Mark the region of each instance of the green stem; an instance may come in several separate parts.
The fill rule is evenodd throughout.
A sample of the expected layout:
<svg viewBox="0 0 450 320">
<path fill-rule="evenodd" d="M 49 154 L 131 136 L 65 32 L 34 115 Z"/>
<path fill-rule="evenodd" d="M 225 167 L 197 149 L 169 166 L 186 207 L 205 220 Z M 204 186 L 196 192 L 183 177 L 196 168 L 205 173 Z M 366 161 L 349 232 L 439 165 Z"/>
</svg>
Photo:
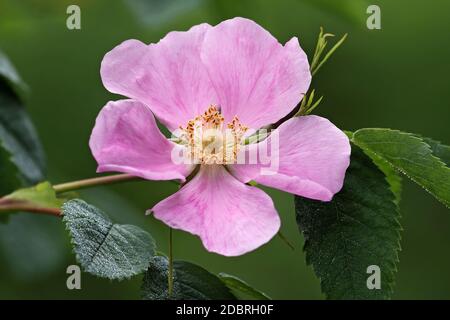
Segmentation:
<svg viewBox="0 0 450 320">
<path fill-rule="evenodd" d="M 140 180 L 141 178 L 127 174 L 116 174 L 118 175 L 113 175 L 101 177 L 87 179 L 81 180 L 65 183 L 54 185 L 53 187 L 56 193 L 61 193 L 100 185 L 104 185 L 133 180 Z"/>
<path fill-rule="evenodd" d="M 169 299 L 172 295 L 173 291 L 173 229 L 169 227 L 169 245 L 168 264 L 168 293 Z"/>
</svg>

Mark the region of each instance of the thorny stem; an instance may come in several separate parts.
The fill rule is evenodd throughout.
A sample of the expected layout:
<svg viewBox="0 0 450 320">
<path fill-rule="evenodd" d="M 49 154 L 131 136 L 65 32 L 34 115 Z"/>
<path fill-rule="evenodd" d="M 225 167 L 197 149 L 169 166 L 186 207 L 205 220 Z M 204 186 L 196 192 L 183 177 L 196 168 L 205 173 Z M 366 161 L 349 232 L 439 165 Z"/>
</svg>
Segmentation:
<svg viewBox="0 0 450 320">
<path fill-rule="evenodd" d="M 168 293 L 169 299 L 172 295 L 173 291 L 173 229 L 169 227 L 169 244 L 168 263 Z"/>
</svg>

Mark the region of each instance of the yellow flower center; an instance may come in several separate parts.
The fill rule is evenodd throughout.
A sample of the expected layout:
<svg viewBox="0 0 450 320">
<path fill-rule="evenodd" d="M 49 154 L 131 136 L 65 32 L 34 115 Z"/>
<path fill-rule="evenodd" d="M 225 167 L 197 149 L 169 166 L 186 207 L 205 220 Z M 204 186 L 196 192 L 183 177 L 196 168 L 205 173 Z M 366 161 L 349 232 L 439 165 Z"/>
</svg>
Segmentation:
<svg viewBox="0 0 450 320">
<path fill-rule="evenodd" d="M 186 145 L 188 151 L 187 156 L 192 163 L 203 164 L 231 164 L 236 162 L 238 152 L 243 141 L 244 135 L 248 128 L 242 125 L 236 116 L 224 127 L 224 118 L 216 106 L 211 105 L 206 112 L 189 121 L 185 127 L 180 126 L 181 133 L 180 138 L 182 144 Z"/>
</svg>

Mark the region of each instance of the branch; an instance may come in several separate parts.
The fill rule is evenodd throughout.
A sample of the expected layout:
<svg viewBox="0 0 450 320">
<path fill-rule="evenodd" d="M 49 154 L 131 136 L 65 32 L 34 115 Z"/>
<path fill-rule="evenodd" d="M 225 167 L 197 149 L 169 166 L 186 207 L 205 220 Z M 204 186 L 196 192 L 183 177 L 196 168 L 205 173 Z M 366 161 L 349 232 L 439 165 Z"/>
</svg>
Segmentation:
<svg viewBox="0 0 450 320">
<path fill-rule="evenodd" d="M 142 178 L 127 174 L 119 174 L 115 175 L 112 175 L 69 182 L 56 185 L 52 187 L 55 193 L 58 194 L 90 187 L 105 185 L 129 181 L 136 180 L 141 180 Z M 43 207 L 42 204 L 35 203 L 30 199 L 14 199 L 11 195 L 0 198 L 0 212 L 14 212 L 21 211 L 58 216 L 63 215 L 59 207 Z"/>
<path fill-rule="evenodd" d="M 29 204 L 23 203 L 12 203 L 8 204 L 0 205 L 0 212 L 12 212 L 23 211 L 48 215 L 57 216 L 59 217 L 63 215 L 62 214 L 61 210 L 58 208 L 53 208 L 37 207 Z"/>
<path fill-rule="evenodd" d="M 113 175 L 95 178 L 81 180 L 65 183 L 54 185 L 53 188 L 56 193 L 62 193 L 66 192 L 95 186 L 102 185 L 112 184 L 126 181 L 137 180 L 141 180 L 142 178 L 130 175 L 131 174 L 116 174 L 118 175 Z"/>
</svg>

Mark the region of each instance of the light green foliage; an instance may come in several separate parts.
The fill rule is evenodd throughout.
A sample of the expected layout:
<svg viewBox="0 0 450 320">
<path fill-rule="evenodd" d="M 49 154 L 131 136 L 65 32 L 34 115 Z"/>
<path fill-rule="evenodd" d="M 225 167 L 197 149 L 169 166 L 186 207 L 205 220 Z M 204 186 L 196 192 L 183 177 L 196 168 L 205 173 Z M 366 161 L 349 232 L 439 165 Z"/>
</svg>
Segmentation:
<svg viewBox="0 0 450 320">
<path fill-rule="evenodd" d="M 5 197 L 5 199 L 21 202 L 26 202 L 33 205 L 37 207 L 56 208 L 60 208 L 64 201 L 64 199 L 58 198 L 52 186 L 49 182 L 42 182 L 35 186 L 27 188 L 20 189 L 16 191 Z"/>
</svg>

